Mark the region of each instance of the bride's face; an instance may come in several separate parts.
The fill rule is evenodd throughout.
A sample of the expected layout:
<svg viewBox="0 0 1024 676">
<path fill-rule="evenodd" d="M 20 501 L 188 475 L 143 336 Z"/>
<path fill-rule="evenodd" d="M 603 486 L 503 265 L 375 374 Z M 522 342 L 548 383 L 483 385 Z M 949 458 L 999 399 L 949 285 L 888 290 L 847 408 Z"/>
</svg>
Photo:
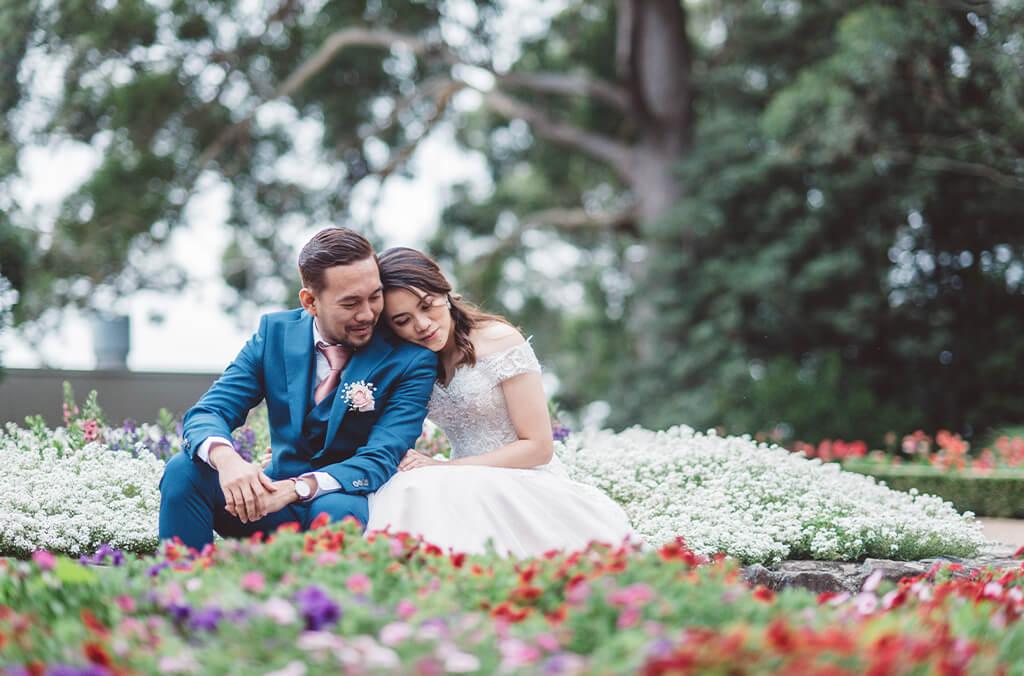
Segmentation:
<svg viewBox="0 0 1024 676">
<path fill-rule="evenodd" d="M 384 315 L 393 330 L 400 338 L 438 352 L 448 343 L 452 327 L 451 315 L 445 296 L 414 289 L 395 288 L 385 292 L 385 302 Z"/>
</svg>

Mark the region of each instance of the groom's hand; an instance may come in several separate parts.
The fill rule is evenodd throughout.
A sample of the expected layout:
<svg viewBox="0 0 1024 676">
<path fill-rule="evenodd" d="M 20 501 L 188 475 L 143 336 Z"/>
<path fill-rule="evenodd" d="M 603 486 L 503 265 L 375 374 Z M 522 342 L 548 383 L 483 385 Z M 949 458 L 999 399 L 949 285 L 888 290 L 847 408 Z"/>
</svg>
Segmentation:
<svg viewBox="0 0 1024 676">
<path fill-rule="evenodd" d="M 221 444 L 211 448 L 209 457 L 217 470 L 221 487 L 225 497 L 226 510 L 244 523 L 260 519 L 268 513 L 266 503 L 271 494 L 279 490 L 273 481 L 263 473 L 261 469 L 243 459 L 229 446 Z"/>
</svg>

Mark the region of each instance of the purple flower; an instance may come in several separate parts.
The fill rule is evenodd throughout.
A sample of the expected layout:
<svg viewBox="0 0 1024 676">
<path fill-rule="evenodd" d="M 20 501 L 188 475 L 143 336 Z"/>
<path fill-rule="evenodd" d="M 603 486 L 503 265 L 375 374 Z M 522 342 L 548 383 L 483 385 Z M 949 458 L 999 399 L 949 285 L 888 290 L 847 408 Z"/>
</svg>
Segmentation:
<svg viewBox="0 0 1024 676">
<path fill-rule="evenodd" d="M 84 667 L 69 665 L 51 665 L 45 672 L 46 676 L 108 676 L 111 672 L 102 666 L 96 665 L 91 665 Z M 20 672 L 7 672 L 10 673 L 22 673 Z"/>
<path fill-rule="evenodd" d="M 329 625 L 336 623 L 341 617 L 341 609 L 319 586 L 311 585 L 296 593 L 295 600 L 299 606 L 308 630 L 317 631 Z"/>
<path fill-rule="evenodd" d="M 188 621 L 192 629 L 202 631 L 215 631 L 219 623 L 223 616 L 222 612 L 219 608 L 211 606 L 200 610 L 192 614 Z"/>
<path fill-rule="evenodd" d="M 147 571 L 148 576 L 153 577 L 158 576 L 161 571 L 166 568 L 170 567 L 170 563 L 167 561 L 161 561 L 161 562 L 150 567 Z"/>
<path fill-rule="evenodd" d="M 192 609 L 186 604 L 174 602 L 168 605 L 167 609 L 173 619 L 177 622 L 187 622 L 192 614 Z"/>
<path fill-rule="evenodd" d="M 553 440 L 561 442 L 568 438 L 571 434 L 571 429 L 559 423 L 555 423 L 552 428 L 552 432 Z"/>
<path fill-rule="evenodd" d="M 138 428 L 137 423 L 133 420 L 129 418 L 124 420 L 123 425 L 123 430 L 128 434 L 134 434 Z"/>
</svg>

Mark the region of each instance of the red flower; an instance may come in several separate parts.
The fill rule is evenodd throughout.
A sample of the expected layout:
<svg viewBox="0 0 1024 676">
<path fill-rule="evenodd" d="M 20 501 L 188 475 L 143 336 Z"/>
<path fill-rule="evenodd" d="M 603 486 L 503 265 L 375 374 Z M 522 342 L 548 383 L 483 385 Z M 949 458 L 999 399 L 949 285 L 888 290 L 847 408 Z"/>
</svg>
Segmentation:
<svg viewBox="0 0 1024 676">
<path fill-rule="evenodd" d="M 112 661 L 109 655 L 103 647 L 103 646 L 95 642 L 88 642 L 83 645 L 83 651 L 86 657 L 91 663 L 108 668 L 112 666 Z"/>
<path fill-rule="evenodd" d="M 686 545 L 683 537 L 678 536 L 674 542 L 666 543 L 659 551 L 659 555 L 662 560 L 669 561 L 673 561 L 678 560 L 691 567 L 696 566 L 704 562 L 701 557 L 692 552 Z"/>
<path fill-rule="evenodd" d="M 491 611 L 491 614 L 494 618 L 504 620 L 512 623 L 516 623 L 525 619 L 529 614 L 529 608 L 519 609 L 506 602 L 505 601 Z"/>
<path fill-rule="evenodd" d="M 94 634 L 102 638 L 109 636 L 109 629 L 88 609 L 82 609 L 80 613 L 80 618 L 85 626 Z"/>
<path fill-rule="evenodd" d="M 796 643 L 795 638 L 783 619 L 780 618 L 773 621 L 767 628 L 765 632 L 765 636 L 769 644 L 778 652 L 788 653 L 794 650 Z"/>
<path fill-rule="evenodd" d="M 319 529 L 329 524 L 331 519 L 329 514 L 326 512 L 320 512 L 315 518 L 312 522 L 309 529 L 314 531 Z"/>
<path fill-rule="evenodd" d="M 459 570 L 463 566 L 466 558 L 466 554 L 461 552 L 457 553 L 452 553 L 450 557 L 452 565 Z"/>
<path fill-rule="evenodd" d="M 429 556 L 441 556 L 445 553 L 438 546 L 427 543 L 424 548 L 424 553 Z"/>
<path fill-rule="evenodd" d="M 775 598 L 775 592 L 763 586 L 759 585 L 754 589 L 753 595 L 755 599 L 769 603 L 773 602 Z"/>
<path fill-rule="evenodd" d="M 839 592 L 828 591 L 820 593 L 817 597 L 817 601 L 818 605 L 826 603 L 835 597 L 839 596 Z"/>
<path fill-rule="evenodd" d="M 544 591 L 543 589 L 533 586 L 527 586 L 525 587 L 520 587 L 512 591 L 509 598 L 515 601 L 529 603 L 535 600 L 543 595 Z"/>
<path fill-rule="evenodd" d="M 537 569 L 535 565 L 532 564 L 525 569 L 521 571 L 519 576 L 521 584 L 529 584 L 537 573 Z"/>
<path fill-rule="evenodd" d="M 1014 554 L 1014 558 L 1018 558 L 1024 556 L 1024 546 L 1022 546 L 1016 550 Z"/>
<path fill-rule="evenodd" d="M 566 620 L 568 612 L 567 607 L 563 605 L 558 607 L 556 610 L 546 613 L 545 614 L 545 618 L 552 624 L 560 624 Z"/>
</svg>

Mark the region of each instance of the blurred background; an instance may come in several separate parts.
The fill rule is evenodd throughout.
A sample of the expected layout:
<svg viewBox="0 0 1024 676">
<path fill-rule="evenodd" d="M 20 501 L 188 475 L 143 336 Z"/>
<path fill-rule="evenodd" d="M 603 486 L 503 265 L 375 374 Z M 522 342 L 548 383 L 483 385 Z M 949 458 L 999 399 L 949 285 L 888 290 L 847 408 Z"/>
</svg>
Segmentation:
<svg viewBox="0 0 1024 676">
<path fill-rule="evenodd" d="M 439 258 L 463 294 L 523 327 L 551 375 L 548 386 L 564 416 L 575 423 L 660 428 L 679 423 L 809 442 L 836 437 L 882 444 L 886 434 L 945 428 L 981 440 L 1024 423 L 1024 232 L 1024 1 L 953 0 L 896 3 L 825 0 L 571 0 L 302 2 L 298 0 L 0 0 L 0 357 L 6 410 L 43 376 L 59 384 L 70 368 L 84 383 L 136 374 L 127 398 L 154 400 L 187 375 L 201 393 L 252 332 L 259 312 L 296 306 L 298 250 L 314 231 L 336 223 L 358 228 L 380 246 L 420 246 Z M 94 356 L 95 335 L 122 342 L 111 357 Z"/>
</svg>

